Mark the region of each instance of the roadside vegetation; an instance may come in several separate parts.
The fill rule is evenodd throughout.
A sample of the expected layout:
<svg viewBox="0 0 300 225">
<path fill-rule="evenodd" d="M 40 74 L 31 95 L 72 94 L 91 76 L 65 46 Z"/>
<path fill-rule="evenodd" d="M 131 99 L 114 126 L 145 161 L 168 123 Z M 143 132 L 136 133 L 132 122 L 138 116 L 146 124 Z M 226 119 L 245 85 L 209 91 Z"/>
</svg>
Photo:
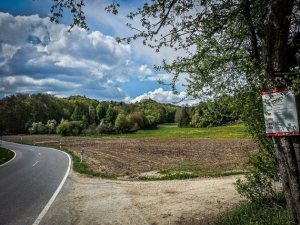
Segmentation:
<svg viewBox="0 0 300 225">
<path fill-rule="evenodd" d="M 289 216 L 287 211 L 285 199 L 283 195 L 284 194 L 280 194 L 276 200 L 271 202 L 267 201 L 263 204 L 259 204 L 251 202 L 245 201 L 240 202 L 238 206 L 232 211 L 227 212 L 222 214 L 220 213 L 218 219 L 212 224 L 217 225 L 289 225 Z M 220 209 L 222 208 L 222 205 L 219 205 Z"/>
<path fill-rule="evenodd" d="M 14 152 L 13 152 L 8 149 L 0 147 L 0 165 L 1 165 L 7 162 L 13 158 L 14 156 Z"/>
</svg>

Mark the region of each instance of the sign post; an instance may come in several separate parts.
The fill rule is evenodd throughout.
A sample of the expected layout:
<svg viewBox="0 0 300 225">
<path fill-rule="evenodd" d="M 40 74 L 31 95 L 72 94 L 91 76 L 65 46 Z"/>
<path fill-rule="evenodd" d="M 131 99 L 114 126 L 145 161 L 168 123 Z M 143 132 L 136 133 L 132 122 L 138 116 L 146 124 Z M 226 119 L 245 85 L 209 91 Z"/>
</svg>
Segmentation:
<svg viewBox="0 0 300 225">
<path fill-rule="evenodd" d="M 295 136 L 300 135 L 299 128 L 299 124 L 297 107 L 296 100 L 293 90 L 288 90 L 285 88 L 275 90 L 266 92 L 262 92 L 263 107 L 266 132 L 266 136 Z"/>
<path fill-rule="evenodd" d="M 84 162 L 83 161 L 84 150 L 82 150 L 81 153 L 81 158 L 80 163 Z"/>
</svg>

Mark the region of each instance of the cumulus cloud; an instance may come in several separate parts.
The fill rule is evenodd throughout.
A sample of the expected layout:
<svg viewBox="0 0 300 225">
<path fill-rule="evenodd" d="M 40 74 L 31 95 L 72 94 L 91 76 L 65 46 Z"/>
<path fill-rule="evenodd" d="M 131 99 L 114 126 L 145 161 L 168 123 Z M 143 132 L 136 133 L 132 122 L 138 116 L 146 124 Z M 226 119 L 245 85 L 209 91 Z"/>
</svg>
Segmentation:
<svg viewBox="0 0 300 225">
<path fill-rule="evenodd" d="M 135 41 L 130 44 L 118 44 L 114 37 L 106 35 L 97 30 L 89 31 L 75 27 L 69 33 L 67 25 L 50 23 L 49 18 L 41 18 L 37 15 L 25 16 L 13 16 L 8 13 L 0 13 L 0 96 L 16 93 L 35 93 L 40 92 L 53 94 L 60 97 L 64 97 L 72 95 L 84 95 L 88 97 L 103 100 L 138 101 L 144 99 L 151 98 L 159 102 L 177 102 L 185 97 L 185 91 L 176 96 L 170 91 L 165 91 L 161 88 L 154 90 L 152 81 L 161 80 L 168 84 L 172 79 L 172 75 L 164 73 L 155 73 L 152 69 L 153 65 L 163 58 L 174 58 L 172 51 L 159 54 Z M 139 94 L 147 91 L 141 89 L 146 85 L 128 85 L 128 82 L 139 81 L 150 82 L 152 91 L 142 94 L 137 97 L 126 94 L 126 87 L 135 87 L 140 90 Z M 115 36 L 122 33 L 126 28 L 120 19 L 113 20 L 108 17 L 102 21 L 107 21 L 117 31 Z M 87 17 L 93 8 L 87 3 Z M 103 18 L 102 14 L 98 18 Z M 126 35 L 131 33 L 123 33 Z"/>
<path fill-rule="evenodd" d="M 143 94 L 131 100 L 132 103 L 139 102 L 146 99 L 150 99 L 154 100 L 158 102 L 165 103 L 175 103 L 180 105 L 187 104 L 191 105 L 195 104 L 199 102 L 198 100 L 194 100 L 189 98 L 185 98 L 187 97 L 187 93 L 185 92 L 181 92 L 177 95 L 175 94 L 171 91 L 166 91 L 162 89 L 164 88 L 159 88 L 157 89 Z"/>
<path fill-rule="evenodd" d="M 149 70 L 140 71 L 137 65 L 133 63 L 129 63 L 131 56 L 131 47 L 127 44 L 118 44 L 113 37 L 107 36 L 98 31 L 88 32 L 85 30 L 75 27 L 72 32 L 68 32 L 68 27 L 64 25 L 59 25 L 49 22 L 49 18 L 41 18 L 37 15 L 29 16 L 13 16 L 7 13 L 0 13 L 0 87 L 1 85 L 0 94 L 4 95 L 19 92 L 36 92 L 40 90 L 53 93 L 57 95 L 69 95 L 87 93 L 97 98 L 117 99 L 121 100 L 127 96 L 118 86 L 118 82 L 125 82 L 130 74 L 151 74 Z"/>
</svg>

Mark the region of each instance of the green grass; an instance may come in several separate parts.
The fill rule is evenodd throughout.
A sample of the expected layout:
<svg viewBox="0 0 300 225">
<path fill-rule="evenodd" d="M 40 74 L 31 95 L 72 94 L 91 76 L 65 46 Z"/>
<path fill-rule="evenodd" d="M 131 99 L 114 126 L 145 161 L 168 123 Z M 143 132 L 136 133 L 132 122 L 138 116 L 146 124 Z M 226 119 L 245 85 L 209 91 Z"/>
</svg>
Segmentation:
<svg viewBox="0 0 300 225">
<path fill-rule="evenodd" d="M 214 127 L 210 128 L 179 128 L 177 124 L 173 123 L 171 124 L 164 124 L 158 125 L 157 129 L 140 130 L 136 133 L 126 134 L 110 135 L 96 136 L 97 138 L 102 137 L 106 137 L 131 138 L 163 138 L 161 139 L 170 138 L 250 138 L 250 136 L 246 134 L 246 128 L 243 124 L 239 124 L 227 126 Z"/>
<path fill-rule="evenodd" d="M 277 202 L 267 205 L 259 205 L 254 203 L 248 202 L 240 202 L 236 209 L 222 214 L 220 212 L 219 218 L 212 224 L 217 225 L 289 225 L 289 218 L 284 197 L 283 195 L 280 195 Z M 220 210 L 222 207 L 220 205 Z"/>
<path fill-rule="evenodd" d="M 184 160 L 180 162 L 171 162 L 161 167 L 160 171 L 158 172 L 163 176 L 159 177 L 150 177 L 142 176 L 144 177 L 139 177 L 140 180 L 163 180 L 188 179 L 200 177 L 216 177 L 227 176 L 243 174 L 244 172 L 237 171 L 233 171 L 228 168 L 219 167 L 214 169 L 208 169 L 203 166 L 203 167 L 196 162 L 188 161 Z"/>
<path fill-rule="evenodd" d="M 73 170 L 79 173 L 88 175 L 98 177 L 113 179 L 117 178 L 120 175 L 112 175 L 96 172 L 88 168 L 88 165 L 83 161 L 84 162 L 79 162 L 81 161 L 80 158 L 71 151 L 67 149 L 63 148 L 62 149 L 58 149 L 67 153 L 71 156 L 73 164 Z M 57 147 L 52 147 L 55 148 L 57 149 Z"/>
<path fill-rule="evenodd" d="M 14 152 L 11 151 L 7 149 L 0 147 L 0 165 L 5 163 L 12 159 L 14 156 L 15 155 Z"/>
</svg>

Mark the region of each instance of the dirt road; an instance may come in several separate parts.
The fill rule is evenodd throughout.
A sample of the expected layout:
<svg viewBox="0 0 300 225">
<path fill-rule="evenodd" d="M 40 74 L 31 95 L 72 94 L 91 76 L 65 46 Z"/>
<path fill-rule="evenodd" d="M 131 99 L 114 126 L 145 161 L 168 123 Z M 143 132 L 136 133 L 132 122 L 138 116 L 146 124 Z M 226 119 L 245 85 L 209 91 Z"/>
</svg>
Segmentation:
<svg viewBox="0 0 300 225">
<path fill-rule="evenodd" d="M 97 178 L 89 178 L 72 171 L 68 180 L 57 198 L 40 224 L 49 225 L 53 224 L 95 225 L 93 224 L 109 225 L 125 224 L 136 225 L 149 224 L 153 225 L 176 224 L 207 224 L 219 215 L 219 212 L 225 213 L 237 203 L 241 200 L 233 185 L 238 176 L 225 177 L 219 178 L 206 178 L 187 180 L 161 181 L 129 181 L 109 180 Z"/>
</svg>

